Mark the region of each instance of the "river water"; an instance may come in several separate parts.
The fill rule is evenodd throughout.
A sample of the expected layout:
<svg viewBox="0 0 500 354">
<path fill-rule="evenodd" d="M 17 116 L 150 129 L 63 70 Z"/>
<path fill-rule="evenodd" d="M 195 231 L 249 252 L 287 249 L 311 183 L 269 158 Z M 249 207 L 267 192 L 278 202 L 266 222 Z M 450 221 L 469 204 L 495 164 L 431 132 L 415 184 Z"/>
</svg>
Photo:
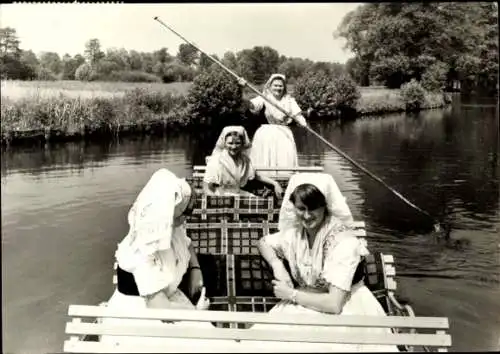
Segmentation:
<svg viewBox="0 0 500 354">
<path fill-rule="evenodd" d="M 334 176 L 345 195 L 356 219 L 366 220 L 370 249 L 394 255 L 397 263 L 398 295 L 409 301 L 418 315 L 450 317 L 453 351 L 500 350 L 500 239 L 498 111 L 495 100 L 466 101 L 456 96 L 451 107 L 414 114 L 398 114 L 362 119 L 340 126 L 333 123 L 312 123 L 312 127 L 411 201 L 437 218 L 442 218 L 452 226 L 451 240 L 441 240 L 428 233 L 432 221 L 410 208 L 381 186 L 353 167 L 309 133 L 294 128 L 301 165 L 321 165 Z M 2 300 L 3 352 L 20 353 L 60 352 L 65 338 L 64 329 L 68 304 L 95 304 L 107 300 L 112 293 L 113 256 L 116 245 L 127 232 L 127 211 L 137 194 L 153 172 L 164 166 L 181 176 L 190 176 L 193 164 L 200 164 L 213 145 L 219 131 L 201 138 L 192 132 L 161 138 L 126 139 L 99 144 L 71 143 L 54 146 L 23 147 L 2 152 L 1 178 L 2 238 Z"/>
</svg>

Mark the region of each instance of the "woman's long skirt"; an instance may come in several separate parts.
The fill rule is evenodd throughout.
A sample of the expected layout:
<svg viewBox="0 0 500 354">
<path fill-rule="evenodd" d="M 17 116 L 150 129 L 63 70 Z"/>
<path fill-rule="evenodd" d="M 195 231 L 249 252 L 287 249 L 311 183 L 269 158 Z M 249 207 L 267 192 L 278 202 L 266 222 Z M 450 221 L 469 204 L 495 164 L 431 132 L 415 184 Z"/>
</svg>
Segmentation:
<svg viewBox="0 0 500 354">
<path fill-rule="evenodd" d="M 274 343 L 269 342 L 269 350 L 273 349 L 290 351 L 313 350 L 319 352 L 398 352 L 397 346 L 391 345 L 368 345 L 364 344 L 322 343 L 318 344 L 302 342 Z M 387 316 L 379 302 L 364 284 L 361 281 L 352 287 L 350 295 L 343 308 L 341 315 Z M 354 333 L 358 334 L 360 338 L 365 334 L 370 333 L 378 333 L 382 334 L 391 332 L 391 330 L 386 328 L 354 327 L 330 327 L 322 326 L 313 328 L 318 332 Z M 297 316 L 311 314 L 318 314 L 317 311 L 294 304 L 288 301 L 282 301 L 268 312 L 273 313 L 294 314 Z M 274 330 L 278 329 L 290 331 L 290 337 L 293 338 L 294 331 L 303 331 L 305 326 L 283 325 L 258 324 L 251 327 L 257 329 L 263 329 Z"/>
<path fill-rule="evenodd" d="M 297 150 L 293 134 L 288 126 L 269 124 L 264 124 L 258 128 L 253 138 L 252 145 L 249 156 L 254 167 L 267 167 L 278 168 L 282 167 L 291 168 L 298 166 L 298 159 Z"/>
</svg>

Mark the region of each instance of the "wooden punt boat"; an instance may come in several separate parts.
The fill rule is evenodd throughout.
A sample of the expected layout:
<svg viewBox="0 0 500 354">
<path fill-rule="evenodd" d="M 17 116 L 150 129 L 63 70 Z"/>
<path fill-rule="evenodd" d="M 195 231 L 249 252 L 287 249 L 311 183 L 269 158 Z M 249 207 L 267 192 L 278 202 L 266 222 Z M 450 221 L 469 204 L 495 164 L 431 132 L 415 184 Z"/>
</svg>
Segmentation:
<svg viewBox="0 0 500 354">
<path fill-rule="evenodd" d="M 375 252 L 367 257 L 364 266 L 364 281 L 386 311 L 388 317 L 318 315 L 314 316 L 296 316 L 272 314 L 265 314 L 280 300 L 274 297 L 271 285 L 272 274 L 269 267 L 260 256 L 256 247 L 256 241 L 265 234 L 276 231 L 280 204 L 272 197 L 209 196 L 201 194 L 197 201 L 193 213 L 186 221 L 187 232 L 197 252 L 205 281 L 206 293 L 211 302 L 210 309 L 205 311 L 193 310 L 147 309 L 126 311 L 107 308 L 105 302 L 98 306 L 70 305 L 68 313 L 70 319 L 66 325 L 66 332 L 71 337 L 63 343 L 65 352 L 206 352 L 247 352 L 266 351 L 297 352 L 295 344 L 299 342 L 316 343 L 314 351 L 325 351 L 327 343 L 384 344 L 397 345 L 401 351 L 446 351 L 451 345 L 448 318 L 416 316 L 410 305 L 400 303 L 396 297 L 396 276 L 394 256 Z M 181 327 L 166 327 L 161 321 L 147 326 L 119 325 L 107 325 L 101 320 L 108 318 L 148 320 L 207 322 L 215 326 L 201 330 L 191 330 Z M 314 331 L 314 326 L 380 327 L 391 328 L 391 332 L 383 335 L 362 335 L 335 332 L 323 334 Z M 275 177 L 285 188 L 292 173 L 322 171 L 322 167 L 300 167 L 289 170 L 268 170 L 267 172 L 277 172 Z M 124 346 L 112 346 L 98 341 L 100 335 L 135 336 L 138 342 Z M 257 323 L 292 324 L 304 327 L 298 332 L 291 333 L 284 330 L 266 331 L 250 328 Z M 190 182 L 197 188 L 201 188 L 204 166 L 195 166 Z M 161 345 L 151 343 L 151 337 L 170 339 L 186 338 L 185 344 Z M 366 237 L 364 221 L 354 222 L 357 237 Z M 274 345 L 264 347 L 256 345 L 257 341 Z"/>
</svg>

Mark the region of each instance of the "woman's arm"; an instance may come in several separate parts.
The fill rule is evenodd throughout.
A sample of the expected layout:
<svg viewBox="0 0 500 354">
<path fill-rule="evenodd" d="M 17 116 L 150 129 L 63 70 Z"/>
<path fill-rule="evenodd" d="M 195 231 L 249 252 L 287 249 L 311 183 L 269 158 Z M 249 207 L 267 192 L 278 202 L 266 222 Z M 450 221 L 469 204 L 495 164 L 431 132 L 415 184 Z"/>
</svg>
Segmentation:
<svg viewBox="0 0 500 354">
<path fill-rule="evenodd" d="M 274 248 L 265 242 L 264 238 L 261 238 L 258 243 L 258 248 L 261 255 L 272 268 L 274 277 L 278 280 L 284 282 L 290 286 L 294 286 L 293 285 L 291 278 L 282 261 L 278 257 Z"/>
<path fill-rule="evenodd" d="M 310 292 L 306 290 L 293 289 L 282 282 L 274 282 L 274 291 L 276 296 L 282 299 L 291 301 L 302 306 L 321 312 L 336 314 L 341 314 L 348 292 L 334 286 L 330 286 L 328 293 L 324 293 Z"/>
<path fill-rule="evenodd" d="M 198 258 L 194 248 L 192 244 L 189 244 L 190 259 L 188 267 L 187 272 L 189 272 L 189 288 L 188 288 L 191 299 L 197 292 L 201 290 L 204 284 L 203 277 Z"/>
<path fill-rule="evenodd" d="M 277 196 L 280 197 L 283 195 L 283 191 L 280 184 L 278 182 L 271 178 L 263 175 L 256 171 L 255 172 L 255 179 L 273 187 L 274 190 Z"/>
</svg>

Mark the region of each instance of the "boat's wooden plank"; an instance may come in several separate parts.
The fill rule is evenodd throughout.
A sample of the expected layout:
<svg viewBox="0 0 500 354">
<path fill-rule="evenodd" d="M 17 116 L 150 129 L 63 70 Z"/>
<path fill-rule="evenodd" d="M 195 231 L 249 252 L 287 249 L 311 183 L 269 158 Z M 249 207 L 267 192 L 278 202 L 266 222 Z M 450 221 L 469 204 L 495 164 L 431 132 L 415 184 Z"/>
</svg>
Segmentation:
<svg viewBox="0 0 500 354">
<path fill-rule="evenodd" d="M 249 229 L 278 228 L 278 223 L 273 222 L 269 222 L 266 220 L 259 222 L 248 222 L 244 221 L 236 222 L 227 222 L 223 221 L 219 222 L 201 222 L 185 223 L 186 229 L 216 229 L 224 227 L 224 228 L 239 229 L 245 230 Z M 364 222 L 354 222 L 357 230 L 362 228 L 364 225 Z M 389 255 L 387 258 L 387 262 L 393 262 L 393 258 Z M 357 226 L 358 225 L 363 225 L 363 226 Z"/>
<path fill-rule="evenodd" d="M 366 231 L 362 229 L 355 229 L 353 232 L 353 234 L 357 237 L 366 237 Z"/>
<path fill-rule="evenodd" d="M 394 263 L 394 257 L 391 255 L 383 255 L 383 260 L 385 264 L 390 263 Z"/>
<path fill-rule="evenodd" d="M 281 329 L 277 328 L 256 329 L 252 328 L 247 329 L 227 328 L 205 328 L 174 325 L 165 326 L 163 323 L 137 326 L 129 325 L 117 325 L 101 323 L 70 323 L 66 324 L 66 333 L 73 334 L 116 335 L 154 337 L 208 339 L 258 340 L 263 341 L 298 342 L 321 343 L 371 344 L 392 344 L 421 345 L 445 347 L 451 345 L 450 336 L 445 334 L 395 333 L 387 333 L 381 334 L 375 333 L 353 332 L 319 331 L 314 328 Z"/>
<path fill-rule="evenodd" d="M 335 316 L 323 314 L 305 315 L 298 316 L 287 314 L 274 315 L 267 313 L 237 312 L 216 311 L 157 309 L 128 309 L 125 311 L 101 306 L 69 305 L 68 316 L 83 317 L 108 317 L 142 319 L 155 319 L 218 322 L 239 322 L 281 324 L 336 326 L 376 327 L 393 328 L 424 328 L 445 329 L 449 328 L 448 318 L 439 317 L 416 317 L 394 316 Z"/>
<path fill-rule="evenodd" d="M 302 353 L 307 352 L 314 353 L 331 351 L 331 345 L 323 343 L 314 344 L 306 348 L 299 346 L 292 342 L 264 342 L 246 341 L 240 342 L 233 340 L 227 340 L 227 343 L 216 343 L 212 340 L 204 340 L 198 345 L 192 343 L 192 339 L 189 343 L 175 343 L 175 345 L 170 345 L 152 344 L 146 340 L 138 338 L 137 344 L 128 344 L 120 346 L 88 341 L 73 341 L 67 340 L 64 344 L 64 351 L 74 353 L 193 353 L 194 351 L 198 353 L 237 353 L 279 352 Z"/>
<path fill-rule="evenodd" d="M 264 171 L 287 172 L 321 172 L 325 169 L 321 166 L 308 166 L 286 167 L 278 167 L 280 168 L 261 166 L 254 166 L 254 168 L 258 171 Z M 205 171 L 206 169 L 206 165 L 194 165 L 193 167 L 193 171 Z"/>
</svg>

